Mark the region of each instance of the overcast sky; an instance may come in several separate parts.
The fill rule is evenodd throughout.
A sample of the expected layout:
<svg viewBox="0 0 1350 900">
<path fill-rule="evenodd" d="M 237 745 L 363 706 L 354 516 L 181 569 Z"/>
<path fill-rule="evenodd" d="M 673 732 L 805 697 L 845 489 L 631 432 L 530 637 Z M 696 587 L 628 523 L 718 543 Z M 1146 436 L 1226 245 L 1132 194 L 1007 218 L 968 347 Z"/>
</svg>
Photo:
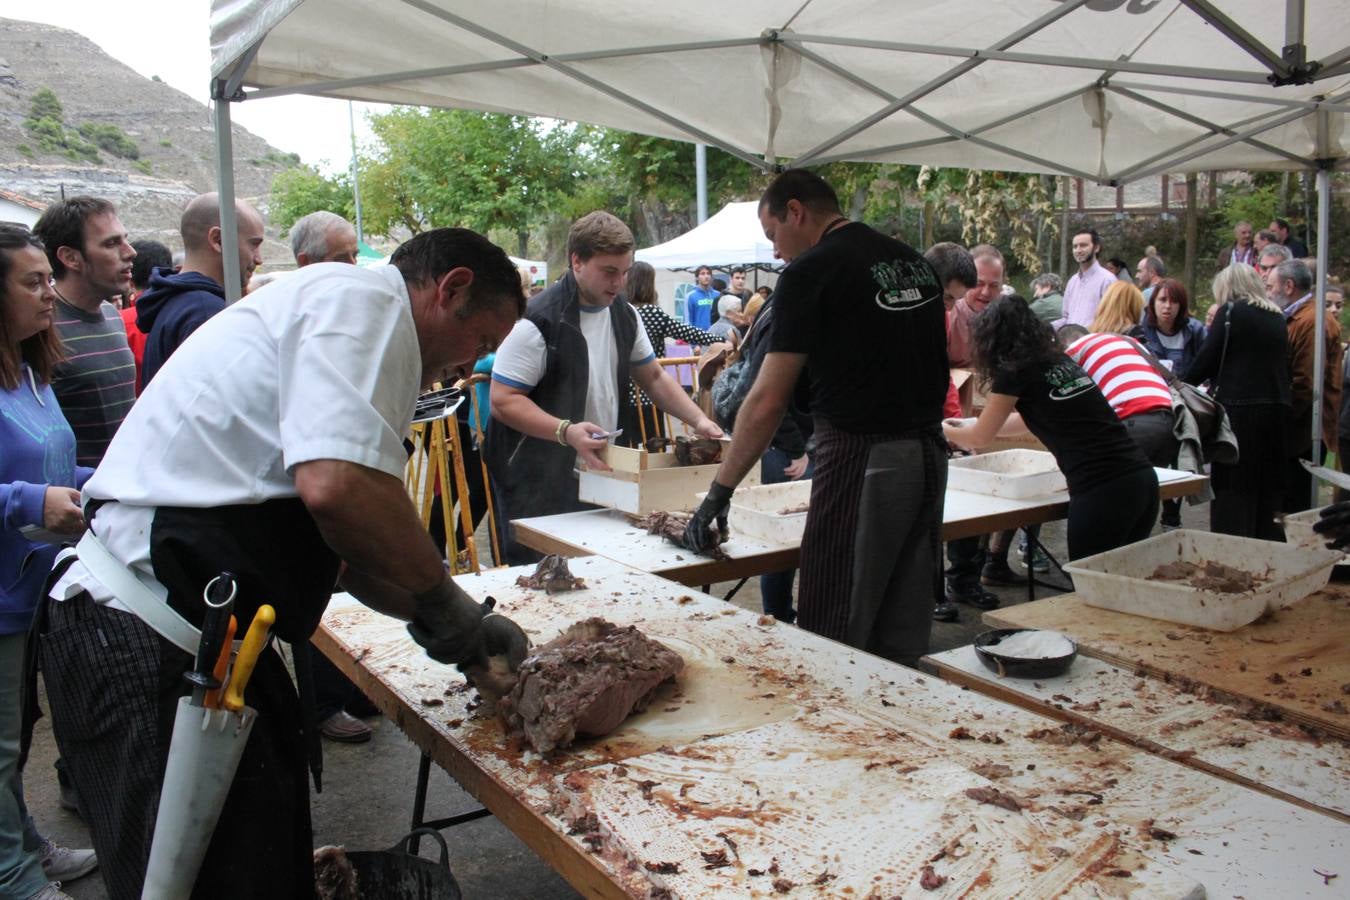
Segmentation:
<svg viewBox="0 0 1350 900">
<path fill-rule="evenodd" d="M 155 76 L 206 104 L 209 96 L 209 0 L 23 0 L 0 0 L 0 17 L 43 22 L 80 32 L 115 58 L 147 77 Z M 307 97 L 280 97 L 232 105 L 233 119 L 281 150 L 298 153 L 303 160 L 329 171 L 348 167 L 350 156 L 347 102 Z M 363 124 L 363 111 L 383 109 L 378 105 L 357 103 L 355 116 L 358 143 L 369 139 L 369 130 Z"/>
</svg>

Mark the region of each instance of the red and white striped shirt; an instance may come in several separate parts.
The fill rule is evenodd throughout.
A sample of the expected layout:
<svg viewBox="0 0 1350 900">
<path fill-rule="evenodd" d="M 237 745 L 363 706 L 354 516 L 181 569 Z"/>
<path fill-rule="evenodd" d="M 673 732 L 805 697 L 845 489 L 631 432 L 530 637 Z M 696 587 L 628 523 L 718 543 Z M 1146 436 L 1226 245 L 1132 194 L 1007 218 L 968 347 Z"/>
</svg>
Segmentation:
<svg viewBox="0 0 1350 900">
<path fill-rule="evenodd" d="M 1087 372 L 1102 392 L 1120 419 L 1160 409 L 1171 409 L 1171 394 L 1164 379 L 1156 372 L 1131 339 L 1115 334 L 1104 333 L 1087 335 L 1072 343 L 1065 352 Z"/>
</svg>

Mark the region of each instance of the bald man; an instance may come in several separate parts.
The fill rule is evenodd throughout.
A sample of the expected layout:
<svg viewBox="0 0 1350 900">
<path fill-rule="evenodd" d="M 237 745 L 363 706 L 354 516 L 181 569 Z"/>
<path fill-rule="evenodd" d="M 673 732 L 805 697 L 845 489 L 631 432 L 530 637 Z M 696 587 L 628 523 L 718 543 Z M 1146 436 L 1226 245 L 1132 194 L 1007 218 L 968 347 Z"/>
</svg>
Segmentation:
<svg viewBox="0 0 1350 900">
<path fill-rule="evenodd" d="M 219 201 L 217 194 L 213 192 L 194 197 L 183 212 L 179 227 L 186 253 L 183 265 L 177 274 L 161 269 L 152 274 L 150 288 L 137 299 L 137 328 L 148 335 L 142 367 L 142 388 L 148 386 L 164 362 L 200 325 L 225 308 L 224 267 Z M 237 200 L 236 207 L 241 288 L 246 286 L 256 267 L 261 264 L 261 249 L 264 239 L 264 222 L 259 213 L 246 203 Z"/>
</svg>

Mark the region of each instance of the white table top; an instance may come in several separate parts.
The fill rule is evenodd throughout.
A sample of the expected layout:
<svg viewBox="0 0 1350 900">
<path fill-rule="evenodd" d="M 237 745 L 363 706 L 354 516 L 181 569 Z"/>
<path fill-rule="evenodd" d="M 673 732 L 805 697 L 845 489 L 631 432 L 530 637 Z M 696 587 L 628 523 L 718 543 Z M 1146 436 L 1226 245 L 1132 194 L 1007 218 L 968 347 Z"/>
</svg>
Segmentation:
<svg viewBox="0 0 1350 900">
<path fill-rule="evenodd" d="M 512 520 L 518 541 L 540 552 L 568 555 L 600 555 L 691 585 L 702 585 L 796 567 L 800 544 L 769 545 L 734 535 L 722 548 L 729 559 L 717 561 L 702 557 L 633 525 L 623 512 L 604 509 Z M 943 540 L 989 533 L 1059 519 L 1067 514 L 1068 493 L 1063 491 L 1041 497 L 1014 499 L 949 490 L 945 494 Z M 1207 478 L 1169 469 L 1156 469 L 1162 495 L 1172 497 L 1200 492 Z"/>
<path fill-rule="evenodd" d="M 1293 723 L 1249 719 L 1242 704 L 1227 702 L 1150 677 L 1084 655 L 1078 656 L 1067 673 L 1053 678 L 1031 679 L 998 676 L 983 665 L 971 645 L 927 657 L 945 678 L 999 699 L 1010 700 L 1031 710 L 1089 725 L 1152 752 L 1171 756 L 1215 774 L 1350 820 L 1350 746 L 1337 740 L 1314 741 Z"/>
<path fill-rule="evenodd" d="M 537 640 L 546 640 L 570 622 L 598 614 L 620 625 L 632 624 L 681 653 L 687 665 L 676 683 L 661 689 L 652 704 L 613 733 L 544 760 L 509 743 L 495 719 L 477 718 L 457 672 L 426 659 L 399 623 L 349 602 L 334 602 L 315 641 L 431 756 L 588 896 L 644 896 L 658 886 L 684 897 L 771 897 L 770 876 L 759 875 L 774 861 L 803 896 L 918 895 L 919 869 L 930 860 L 954 896 L 964 890 L 988 897 L 1048 895 L 1194 897 L 1200 884 L 1214 897 L 1328 897 L 1345 891 L 1313 871 L 1339 872 L 1350 855 L 1350 825 L 1109 739 L 1086 745 L 1045 739 L 1059 728 L 1055 721 L 750 613 L 599 556 L 571 563 L 587 589 L 549 596 L 515 586 L 527 566 L 456 578 L 474 596 L 490 595 Z M 966 792 L 978 788 L 1010 792 L 1024 807 L 1013 812 L 978 802 Z M 579 816 L 595 815 L 599 845 L 593 853 L 570 830 Z M 699 854 L 729 848 L 727 866 L 705 866 Z M 1176 837 L 1149 836 L 1149 822 Z M 674 862 L 676 872 L 651 869 Z M 1105 873 L 1129 870 L 1120 880 Z"/>
</svg>

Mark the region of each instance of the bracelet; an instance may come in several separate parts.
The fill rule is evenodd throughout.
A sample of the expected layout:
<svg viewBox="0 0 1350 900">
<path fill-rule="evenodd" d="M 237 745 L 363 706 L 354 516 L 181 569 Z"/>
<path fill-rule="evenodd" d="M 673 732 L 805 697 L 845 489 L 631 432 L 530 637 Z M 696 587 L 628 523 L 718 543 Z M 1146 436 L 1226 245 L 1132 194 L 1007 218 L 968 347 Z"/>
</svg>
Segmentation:
<svg viewBox="0 0 1350 900">
<path fill-rule="evenodd" d="M 571 420 L 565 419 L 561 419 L 555 431 L 555 438 L 560 445 L 567 446 L 566 435 L 567 429 L 573 424 Z"/>
</svg>

